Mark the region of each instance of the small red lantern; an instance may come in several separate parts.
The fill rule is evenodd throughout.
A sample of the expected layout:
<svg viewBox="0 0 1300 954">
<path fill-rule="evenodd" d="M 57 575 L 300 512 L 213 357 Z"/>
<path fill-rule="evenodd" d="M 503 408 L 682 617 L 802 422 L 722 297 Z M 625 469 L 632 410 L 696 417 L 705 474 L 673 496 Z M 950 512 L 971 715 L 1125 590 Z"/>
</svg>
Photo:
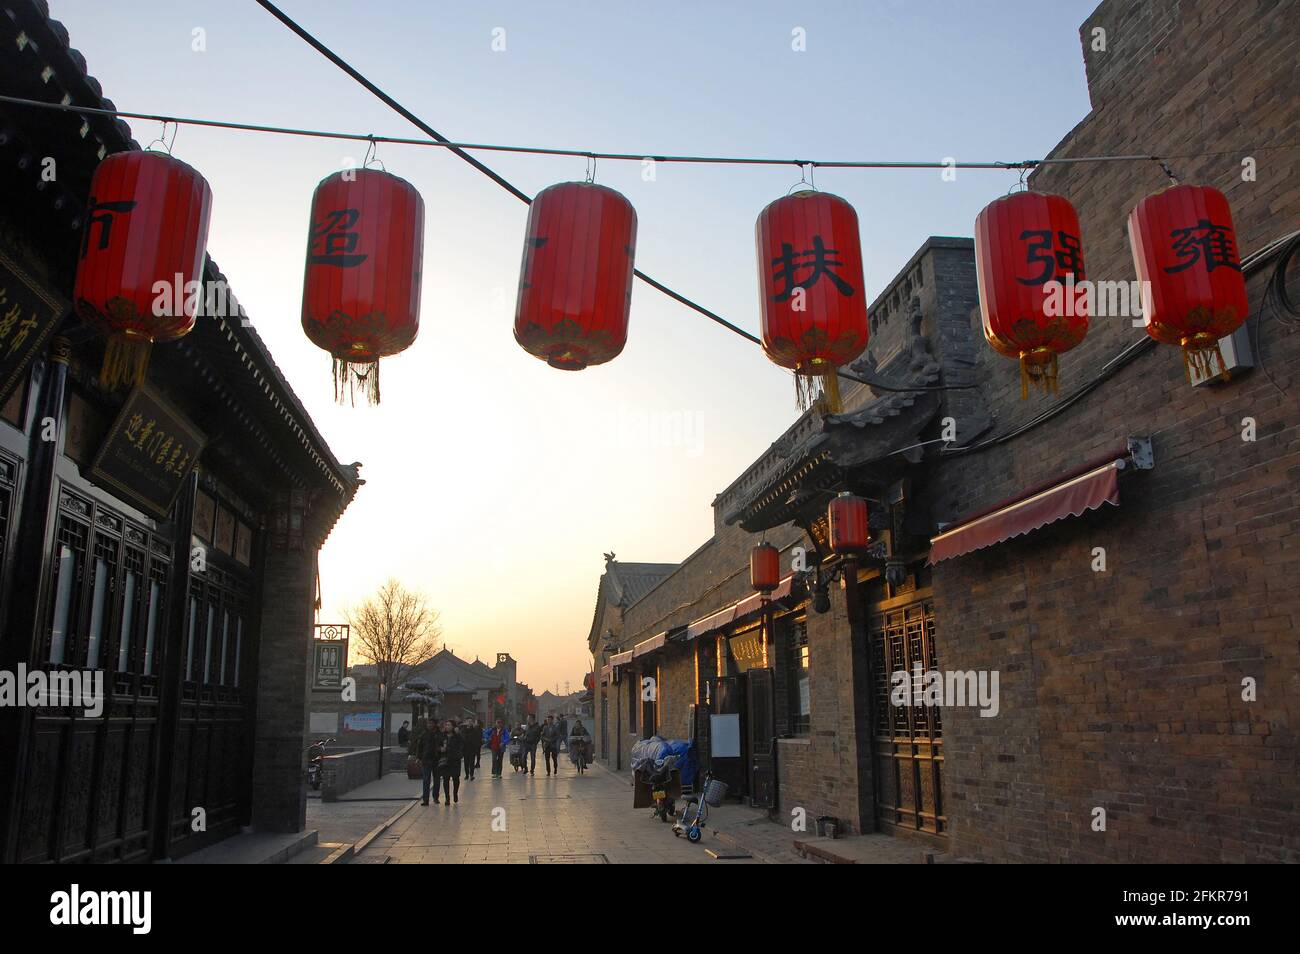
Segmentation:
<svg viewBox="0 0 1300 954">
<path fill-rule="evenodd" d="M 755 228 L 760 283 L 763 347 L 770 361 L 795 371 L 800 407 L 807 408 L 817 399 L 811 376 L 819 376 L 825 409 L 832 413 L 841 409 L 836 369 L 860 356 L 868 341 L 868 325 L 857 214 L 849 203 L 836 195 L 807 190 L 774 201 L 761 212 Z"/>
<path fill-rule="evenodd" d="M 1077 214 L 1070 202 L 1060 195 L 1023 191 L 993 201 L 980 212 L 975 222 L 975 250 L 980 303 L 985 336 L 996 352 L 1020 361 L 1022 399 L 1026 398 L 1030 382 L 1047 392 L 1057 391 L 1058 356 L 1083 341 L 1088 328 L 1088 303 L 1079 284 L 1086 280 Z"/>
<path fill-rule="evenodd" d="M 780 573 L 779 552 L 777 548 L 770 544 L 763 542 L 753 548 L 751 552 L 751 585 L 754 590 L 766 594 L 777 588 L 780 582 Z"/>
<path fill-rule="evenodd" d="M 842 492 L 829 503 L 828 510 L 828 527 L 829 545 L 832 552 L 838 555 L 854 555 L 866 550 L 870 542 L 867 500 L 847 492 Z"/>
<path fill-rule="evenodd" d="M 1144 290 L 1144 310 L 1148 335 L 1159 342 L 1181 346 L 1189 378 L 1193 370 L 1207 376 L 1213 374 L 1216 360 L 1221 373 L 1227 373 L 1217 342 L 1240 327 L 1249 313 L 1248 298 L 1237 249 L 1234 225 L 1228 203 L 1221 191 L 1207 186 L 1177 185 L 1142 199 L 1129 215 L 1129 235 L 1137 274 Z"/>
<path fill-rule="evenodd" d="M 617 356 L 626 344 L 634 264 L 637 218 L 631 203 L 617 191 L 588 182 L 569 182 L 552 185 L 535 196 L 529 212 L 514 326 L 515 339 L 525 350 L 561 370 L 577 370 L 606 362 Z"/>
<path fill-rule="evenodd" d="M 408 182 L 383 170 L 349 169 L 328 176 L 319 183 L 313 197 L 305 270 L 302 325 L 308 339 L 332 355 L 336 399 L 341 402 L 346 388 L 350 395 L 359 383 L 370 404 L 380 403 L 378 359 L 399 353 L 411 345 L 418 333 L 424 221 L 424 204 L 418 191 Z"/>
<path fill-rule="evenodd" d="M 75 309 L 82 320 L 108 337 L 100 381 L 108 389 L 143 383 L 153 342 L 176 340 L 192 331 L 200 300 L 212 197 L 210 186 L 194 168 L 164 153 L 132 151 L 109 155 L 96 167 L 91 183 L 86 223 L 74 289 Z"/>
</svg>

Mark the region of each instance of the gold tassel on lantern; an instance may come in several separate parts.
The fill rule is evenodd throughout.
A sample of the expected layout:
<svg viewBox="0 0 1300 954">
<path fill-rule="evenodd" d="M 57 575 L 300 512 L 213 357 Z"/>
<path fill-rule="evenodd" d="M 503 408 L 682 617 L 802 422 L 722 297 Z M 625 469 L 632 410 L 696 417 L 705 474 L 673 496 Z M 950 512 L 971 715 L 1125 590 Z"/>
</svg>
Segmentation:
<svg viewBox="0 0 1300 954">
<path fill-rule="evenodd" d="M 125 335 L 112 335 L 107 338 L 104 357 L 99 378 L 101 387 L 109 391 L 114 391 L 144 384 L 153 340 L 137 333 L 129 333 Z"/>
<path fill-rule="evenodd" d="M 814 359 L 811 363 L 811 373 L 795 373 L 797 403 L 802 412 L 816 406 L 821 414 L 839 414 L 843 409 L 843 403 L 838 381 L 838 368 L 820 359 Z"/>
<path fill-rule="evenodd" d="M 1205 379 L 1216 376 L 1225 381 L 1231 379 L 1219 346 L 1219 341 L 1210 334 L 1202 333 L 1181 340 L 1184 368 L 1189 383 L 1194 383 L 1193 372 Z M 1216 363 L 1219 370 L 1214 371 Z"/>
<path fill-rule="evenodd" d="M 359 386 L 363 396 L 370 405 L 380 404 L 379 362 L 352 362 L 335 357 L 332 362 L 335 396 L 337 403 L 343 404 L 346 396 L 349 403 L 355 406 L 356 391 Z"/>
<path fill-rule="evenodd" d="M 1058 355 L 1046 349 L 1039 348 L 1032 351 L 1022 352 L 1020 356 L 1021 400 L 1027 400 L 1030 385 L 1046 394 L 1058 393 Z"/>
</svg>

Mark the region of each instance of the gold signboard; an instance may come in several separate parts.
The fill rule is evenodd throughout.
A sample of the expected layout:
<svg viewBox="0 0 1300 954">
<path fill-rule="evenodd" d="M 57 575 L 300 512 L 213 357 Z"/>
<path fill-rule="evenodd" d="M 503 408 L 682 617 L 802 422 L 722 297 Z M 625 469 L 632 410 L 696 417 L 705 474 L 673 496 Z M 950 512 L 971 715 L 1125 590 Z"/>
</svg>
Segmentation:
<svg viewBox="0 0 1300 954">
<path fill-rule="evenodd" d="M 91 480 L 109 488 L 144 511 L 164 519 L 169 517 L 175 497 L 194 466 L 205 443 L 205 437 L 183 416 L 149 388 L 141 386 L 131 392 L 113 424 L 88 474 Z"/>
<path fill-rule="evenodd" d="M 762 627 L 757 627 L 732 637 L 728 640 L 731 655 L 738 671 L 745 672 L 752 668 L 765 668 L 763 632 Z"/>
</svg>

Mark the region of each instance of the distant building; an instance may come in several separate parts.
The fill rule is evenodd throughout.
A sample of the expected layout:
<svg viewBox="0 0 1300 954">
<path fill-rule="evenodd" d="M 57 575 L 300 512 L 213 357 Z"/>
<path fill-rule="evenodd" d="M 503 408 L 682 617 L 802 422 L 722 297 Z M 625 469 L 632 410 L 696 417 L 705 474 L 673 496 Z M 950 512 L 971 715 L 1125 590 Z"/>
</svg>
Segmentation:
<svg viewBox="0 0 1300 954">
<path fill-rule="evenodd" d="M 517 682 L 517 662 L 507 653 L 498 653 L 495 665 L 489 666 L 478 659 L 471 661 L 456 655 L 451 649 L 443 649 L 403 675 L 403 684 L 422 679 L 429 684 L 431 694 L 438 699 L 434 713 L 438 719 L 463 719 L 474 717 L 489 723 L 500 717 L 514 724 L 525 719 L 532 700 L 531 689 Z M 378 745 L 381 708 L 377 678 L 374 665 L 360 664 L 351 667 L 349 673 L 356 681 L 356 702 L 341 702 L 337 690 L 318 691 L 313 694 L 308 730 L 316 738 L 331 736 L 338 740 L 338 747 Z M 390 694 L 389 717 L 389 745 L 403 721 L 411 720 L 411 708 L 400 685 Z"/>
</svg>

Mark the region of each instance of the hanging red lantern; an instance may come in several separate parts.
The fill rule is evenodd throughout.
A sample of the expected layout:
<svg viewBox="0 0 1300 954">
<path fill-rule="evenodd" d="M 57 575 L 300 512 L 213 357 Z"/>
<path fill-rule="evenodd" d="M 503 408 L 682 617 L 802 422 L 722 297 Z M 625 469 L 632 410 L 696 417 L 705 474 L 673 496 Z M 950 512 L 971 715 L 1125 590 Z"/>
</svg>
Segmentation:
<svg viewBox="0 0 1300 954">
<path fill-rule="evenodd" d="M 819 379 L 824 409 L 833 413 L 841 409 L 836 369 L 859 357 L 868 343 L 868 325 L 857 214 L 849 203 L 838 196 L 806 189 L 772 202 L 760 213 L 755 230 L 759 272 L 763 347 L 770 360 L 795 372 L 800 408 L 810 407 L 818 397 L 814 379 Z"/>
<path fill-rule="evenodd" d="M 408 182 L 383 170 L 349 169 L 328 176 L 319 183 L 313 197 L 305 269 L 302 326 L 310 341 L 331 354 L 336 400 L 353 394 L 358 384 L 370 404 L 380 403 L 378 359 L 398 354 L 412 344 L 418 332 L 425 204 L 417 190 Z"/>
<path fill-rule="evenodd" d="M 1058 356 L 1083 341 L 1088 328 L 1088 304 L 1082 284 L 1085 275 L 1078 217 L 1071 203 L 1060 195 L 1023 191 L 993 201 L 980 212 L 975 222 L 975 249 L 978 287 L 985 337 L 996 352 L 1020 361 L 1022 399 L 1026 398 L 1030 383 L 1048 393 L 1057 391 Z"/>
<path fill-rule="evenodd" d="M 96 167 L 91 183 L 86 222 L 74 288 L 75 309 L 82 320 L 108 337 L 100 381 L 108 389 L 144 383 L 152 343 L 179 339 L 192 330 L 202 297 L 204 265 L 212 197 L 208 183 L 195 169 L 165 153 L 133 151 L 109 155 Z"/>
<path fill-rule="evenodd" d="M 754 590 L 763 593 L 768 593 L 777 588 L 780 582 L 780 574 L 779 551 L 773 545 L 763 542 L 753 548 L 751 552 L 751 585 Z"/>
<path fill-rule="evenodd" d="M 829 546 L 832 552 L 838 555 L 854 555 L 866 550 L 870 542 L 867 500 L 847 492 L 842 492 L 830 501 L 828 508 L 828 528 Z"/>
<path fill-rule="evenodd" d="M 626 344 L 634 263 L 637 217 L 631 203 L 617 191 L 588 182 L 567 182 L 551 186 L 534 197 L 528 218 L 514 328 L 515 339 L 525 350 L 561 370 L 578 370 L 612 360 Z"/>
<path fill-rule="evenodd" d="M 1128 227 L 1137 275 L 1143 289 L 1147 334 L 1159 342 L 1181 347 L 1190 380 L 1193 369 L 1206 376 L 1213 374 L 1215 362 L 1223 374 L 1227 374 L 1217 342 L 1240 327 L 1248 315 L 1249 304 L 1237 248 L 1234 225 L 1227 200 L 1220 191 L 1209 186 L 1175 185 L 1141 200 L 1130 213 Z"/>
</svg>

